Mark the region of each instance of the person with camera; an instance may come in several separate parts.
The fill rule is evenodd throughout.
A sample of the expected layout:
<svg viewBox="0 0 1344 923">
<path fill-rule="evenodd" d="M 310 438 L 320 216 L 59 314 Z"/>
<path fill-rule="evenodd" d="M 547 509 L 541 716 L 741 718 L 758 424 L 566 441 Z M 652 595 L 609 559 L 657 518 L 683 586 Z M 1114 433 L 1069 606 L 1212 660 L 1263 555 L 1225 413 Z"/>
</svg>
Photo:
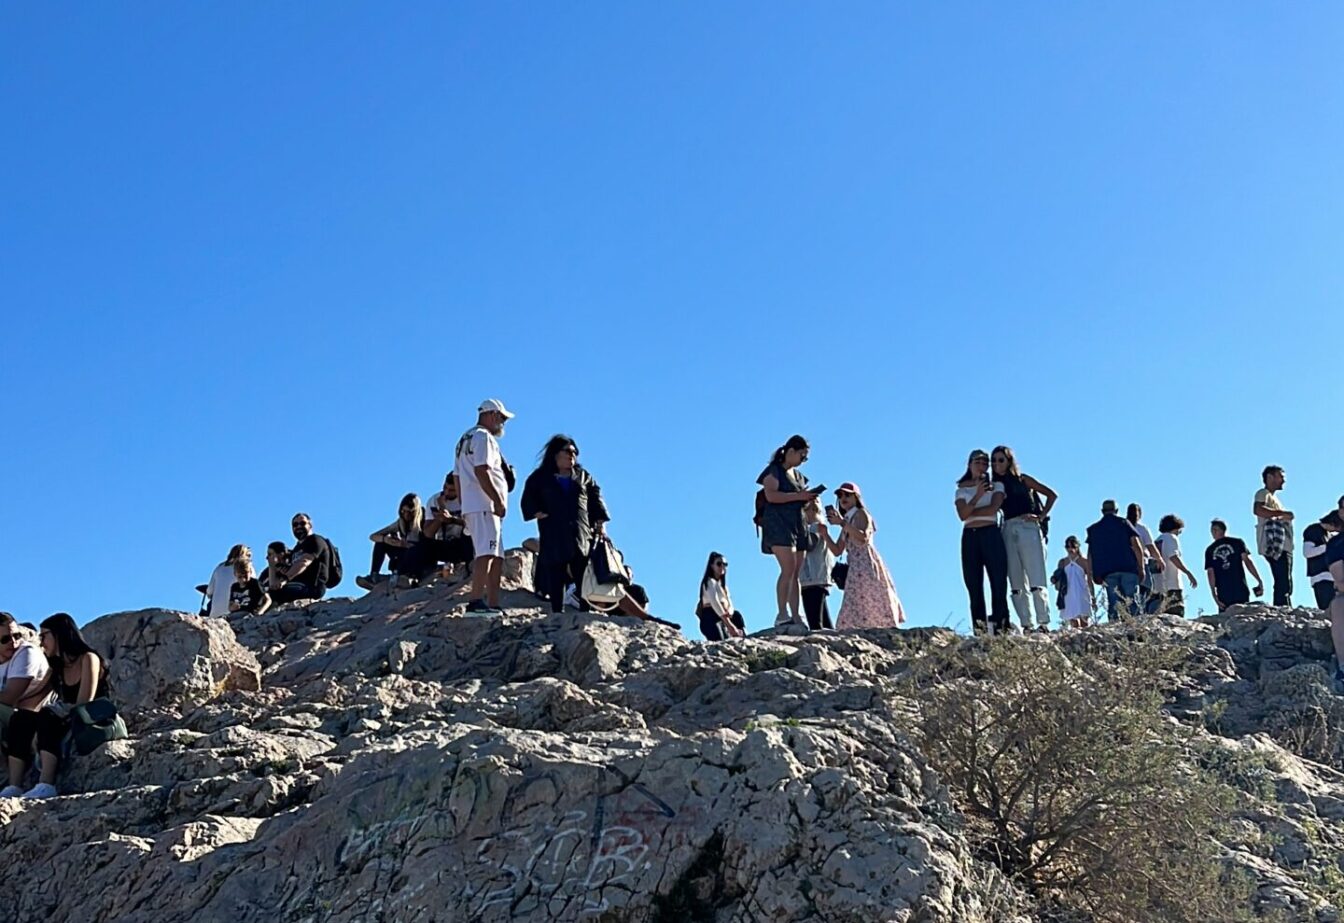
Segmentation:
<svg viewBox="0 0 1344 923">
<path fill-rule="evenodd" d="M 835 492 L 837 506 L 828 506 L 826 510 L 829 524 L 840 526 L 840 539 L 832 540 L 827 530 L 823 537 L 837 557 L 845 553 L 848 567 L 843 599 L 836 621 L 837 630 L 898 627 L 906 618 L 890 572 L 872 541 L 878 526 L 865 507 L 859 487 L 851 482 L 844 482 Z"/>
<path fill-rule="evenodd" d="M 757 523 L 761 531 L 761 552 L 775 557 L 781 570 L 776 585 L 777 613 L 774 624 L 778 626 L 792 622 L 800 622 L 801 594 L 801 574 L 808 545 L 808 539 L 804 513 L 805 506 L 824 491 L 824 487 L 809 489 L 807 477 L 798 468 L 809 458 L 810 446 L 802 435 L 794 435 L 775 451 L 770 462 L 756 480 L 759 485 Z"/>
</svg>

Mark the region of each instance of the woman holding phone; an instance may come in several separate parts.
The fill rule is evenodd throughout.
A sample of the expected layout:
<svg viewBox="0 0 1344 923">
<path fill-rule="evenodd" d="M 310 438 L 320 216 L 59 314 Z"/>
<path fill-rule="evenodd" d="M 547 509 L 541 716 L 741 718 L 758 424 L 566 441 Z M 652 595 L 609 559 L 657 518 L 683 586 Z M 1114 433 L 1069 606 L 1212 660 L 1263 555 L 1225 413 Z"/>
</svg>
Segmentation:
<svg viewBox="0 0 1344 923">
<path fill-rule="evenodd" d="M 961 539 L 961 564 L 970 604 L 972 628 L 976 634 L 1007 634 L 1010 630 L 1007 588 L 1007 555 L 999 522 L 999 512 L 1005 497 L 1003 485 L 989 478 L 990 455 L 983 450 L 977 449 L 970 452 L 965 473 L 958 481 L 954 504 L 963 528 Z M 991 600 L 990 612 L 985 611 L 984 584 L 986 576 L 989 581 Z"/>
<path fill-rule="evenodd" d="M 756 481 L 762 488 L 758 493 L 758 521 L 762 534 L 762 553 L 774 555 L 781 569 L 776 586 L 777 605 L 776 626 L 800 621 L 801 584 L 800 577 L 808 545 L 808 539 L 804 513 L 805 505 L 824 491 L 824 487 L 809 490 L 807 478 L 797 467 L 807 461 L 810 447 L 805 438 L 795 434 L 775 451 L 770 462 Z"/>
<path fill-rule="evenodd" d="M 836 622 L 837 630 L 898 627 L 905 619 L 903 608 L 888 570 L 872 541 L 878 527 L 864 506 L 861 493 L 857 485 L 847 481 L 835 490 L 838 506 L 827 506 L 828 522 L 841 528 L 840 540 L 834 542 L 827 531 L 822 532 L 834 555 L 847 554 L 848 571 L 842 603 Z"/>
</svg>

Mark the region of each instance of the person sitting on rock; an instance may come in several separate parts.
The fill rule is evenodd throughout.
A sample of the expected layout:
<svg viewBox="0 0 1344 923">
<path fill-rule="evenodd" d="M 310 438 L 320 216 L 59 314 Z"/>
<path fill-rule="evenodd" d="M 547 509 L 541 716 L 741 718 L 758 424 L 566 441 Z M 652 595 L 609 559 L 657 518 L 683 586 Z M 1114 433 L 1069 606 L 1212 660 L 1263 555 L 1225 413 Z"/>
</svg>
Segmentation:
<svg viewBox="0 0 1344 923">
<path fill-rule="evenodd" d="M 299 512 L 292 518 L 292 531 L 297 541 L 290 553 L 291 562 L 285 574 L 285 584 L 270 592 L 274 602 L 282 604 L 302 600 L 317 600 L 323 597 L 328 586 L 331 552 L 328 540 L 314 532 L 311 518 L 305 513 Z"/>
<path fill-rule="evenodd" d="M 267 567 L 263 569 L 258 579 L 264 590 L 271 594 L 280 589 L 285 581 L 285 576 L 290 564 L 290 557 L 288 548 L 283 542 L 275 541 L 268 544 L 267 549 Z"/>
<path fill-rule="evenodd" d="M 1337 510 L 1332 510 L 1315 523 L 1308 526 L 1303 530 L 1303 556 L 1306 561 L 1307 576 L 1312 588 L 1317 608 L 1327 613 L 1334 595 L 1333 580 L 1329 572 L 1326 556 L 1330 539 L 1344 527 Z"/>
<path fill-rule="evenodd" d="M 41 650 L 30 638 L 25 628 L 16 622 L 10 613 L 0 611 L 0 742 L 4 739 L 12 715 L 19 710 L 37 712 L 48 697 L 41 690 L 49 669 L 47 661 Z M 21 785 L 11 785 L 0 791 L 0 797 L 19 797 L 23 792 Z"/>
<path fill-rule="evenodd" d="M 103 659 L 87 644 L 70 614 L 58 613 L 42 621 L 39 638 L 50 669 L 34 694 L 54 693 L 54 701 L 35 711 L 20 710 L 14 713 L 6 733 L 6 746 L 8 753 L 9 786 L 5 792 L 20 788 L 33 758 L 35 737 L 40 758 L 40 782 L 21 796 L 27 799 L 50 798 L 58 794 L 54 784 L 60 764 L 63 740 L 70 728 L 70 709 L 107 695 L 107 678 Z"/>
<path fill-rule="evenodd" d="M 400 566 L 410 550 L 422 539 L 423 511 L 420 499 L 416 493 L 408 493 L 401 499 L 398 510 L 398 518 L 388 525 L 372 533 L 369 539 L 373 544 L 370 573 L 356 578 L 356 584 L 369 591 L 389 577 L 381 573 L 383 562 L 388 561 L 391 573 L 398 574 L 402 572 Z"/>
<path fill-rule="evenodd" d="M 567 435 L 557 434 L 550 439 L 540 454 L 540 465 L 526 478 L 521 503 L 521 512 L 525 521 L 537 520 L 540 543 L 536 573 L 537 590 L 549 599 L 552 612 L 562 612 L 568 585 L 581 586 L 589 555 L 595 541 L 600 540 L 610 516 L 603 500 L 600 487 L 587 470 L 578 463 L 579 450 L 574 440 Z"/>
<path fill-rule="evenodd" d="M 230 588 L 234 580 L 234 564 L 244 557 L 250 561 L 252 553 L 248 545 L 236 544 L 230 550 L 225 560 L 216 567 L 206 587 L 205 596 L 202 607 L 202 614 L 213 617 L 222 617 L 230 611 Z"/>
<path fill-rule="evenodd" d="M 445 478 L 442 489 L 429 498 L 421 528 L 421 538 L 407 552 L 403 559 L 400 576 L 415 580 L 422 580 L 441 564 L 446 568 L 445 577 L 454 575 L 458 567 L 471 564 L 474 556 L 474 548 L 470 536 L 466 534 L 466 521 L 462 514 L 462 507 L 455 473 L 450 471 Z"/>
<path fill-rule="evenodd" d="M 742 614 L 734 608 L 728 589 L 727 580 L 728 563 L 721 553 L 715 551 L 710 553 L 700 587 L 700 599 L 696 612 L 702 633 L 707 641 L 720 641 L 732 637 L 745 637 L 745 623 Z"/>
<path fill-rule="evenodd" d="M 237 561 L 234 566 L 234 579 L 229 592 L 229 611 L 233 613 L 243 613 L 255 615 L 264 614 L 271 605 L 271 599 L 255 575 L 250 557 Z"/>
</svg>

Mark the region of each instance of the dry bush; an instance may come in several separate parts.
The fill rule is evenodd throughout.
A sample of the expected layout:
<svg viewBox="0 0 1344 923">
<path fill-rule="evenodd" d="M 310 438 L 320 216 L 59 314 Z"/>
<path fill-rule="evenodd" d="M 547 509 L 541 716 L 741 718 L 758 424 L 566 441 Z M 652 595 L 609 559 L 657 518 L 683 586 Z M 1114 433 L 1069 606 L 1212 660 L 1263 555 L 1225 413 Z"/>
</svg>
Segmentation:
<svg viewBox="0 0 1344 923">
<path fill-rule="evenodd" d="M 1162 714 L 1159 677 L 1174 665 L 1175 656 L 1150 645 L 1130 644 L 1070 658 L 1054 644 L 1010 640 L 986 646 L 974 642 L 925 658 L 909 675 L 907 693 L 918 706 L 918 737 L 925 756 L 949 786 L 967 819 L 966 833 L 979 853 L 1045 902 L 1076 909 L 1103 923 L 1184 923 L 1245 920 L 1249 889 L 1223 871 L 1216 836 L 1233 803 L 1233 792 L 1188 759 L 1187 731 Z"/>
</svg>

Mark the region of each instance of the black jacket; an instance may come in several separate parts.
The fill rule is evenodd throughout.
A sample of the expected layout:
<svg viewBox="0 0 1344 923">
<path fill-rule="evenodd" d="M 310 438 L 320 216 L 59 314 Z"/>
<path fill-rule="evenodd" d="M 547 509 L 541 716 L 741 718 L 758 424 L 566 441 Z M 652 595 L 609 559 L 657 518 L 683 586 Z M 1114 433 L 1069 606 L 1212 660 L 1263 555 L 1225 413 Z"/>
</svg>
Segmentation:
<svg viewBox="0 0 1344 923">
<path fill-rule="evenodd" d="M 567 562 L 580 555 L 587 555 L 593 545 L 593 525 L 610 519 L 601 495 L 600 487 L 585 469 L 576 464 L 573 470 L 573 487 L 565 490 L 554 475 L 537 468 L 526 480 L 521 502 L 521 509 L 524 520 L 535 520 L 540 512 L 547 517 L 538 521 L 541 560 L 552 562 Z"/>
</svg>

